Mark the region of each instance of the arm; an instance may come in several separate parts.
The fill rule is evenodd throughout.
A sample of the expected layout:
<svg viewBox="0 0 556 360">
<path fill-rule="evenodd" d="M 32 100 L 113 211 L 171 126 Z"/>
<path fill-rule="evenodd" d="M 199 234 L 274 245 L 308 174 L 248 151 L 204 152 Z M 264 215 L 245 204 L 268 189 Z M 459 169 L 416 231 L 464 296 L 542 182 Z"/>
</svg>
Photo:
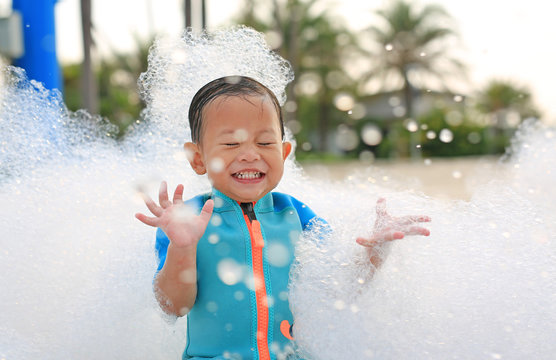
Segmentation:
<svg viewBox="0 0 556 360">
<path fill-rule="evenodd" d="M 164 266 L 157 275 L 154 285 L 156 297 L 162 309 L 167 313 L 182 316 L 189 312 L 195 301 L 197 292 L 196 255 L 197 245 L 205 230 L 213 210 L 213 200 L 208 200 L 203 207 L 199 216 L 190 212 L 183 202 L 183 185 L 178 185 L 174 193 L 173 201 L 169 201 L 166 182 L 162 182 L 159 192 L 159 206 L 151 198 L 145 195 L 145 202 L 154 217 L 150 217 L 143 214 L 136 214 L 136 218 L 147 225 L 162 229 L 170 241 L 168 247 Z"/>
<path fill-rule="evenodd" d="M 419 235 L 426 236 L 430 235 L 430 230 L 417 225 L 418 223 L 431 221 L 430 217 L 421 215 L 415 216 L 393 217 L 386 210 L 386 199 L 380 198 L 377 202 L 376 210 L 377 214 L 373 232 L 369 238 L 359 237 L 356 239 L 357 243 L 367 248 L 368 255 L 371 262 L 375 268 L 379 268 L 385 259 L 385 253 L 391 241 L 401 239 L 408 235 Z"/>
</svg>

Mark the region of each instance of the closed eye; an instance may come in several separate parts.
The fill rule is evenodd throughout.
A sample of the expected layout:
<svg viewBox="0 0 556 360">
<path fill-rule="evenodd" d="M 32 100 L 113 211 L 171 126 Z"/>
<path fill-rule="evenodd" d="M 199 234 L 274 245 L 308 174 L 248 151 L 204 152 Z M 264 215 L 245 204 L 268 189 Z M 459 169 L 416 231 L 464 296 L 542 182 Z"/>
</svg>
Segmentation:
<svg viewBox="0 0 556 360">
<path fill-rule="evenodd" d="M 227 146 L 228 147 L 233 147 L 239 145 L 238 143 L 224 143 L 223 145 Z"/>
<path fill-rule="evenodd" d="M 260 144 L 258 145 L 264 146 L 268 146 L 274 144 L 273 142 L 262 142 L 257 144 Z"/>
</svg>

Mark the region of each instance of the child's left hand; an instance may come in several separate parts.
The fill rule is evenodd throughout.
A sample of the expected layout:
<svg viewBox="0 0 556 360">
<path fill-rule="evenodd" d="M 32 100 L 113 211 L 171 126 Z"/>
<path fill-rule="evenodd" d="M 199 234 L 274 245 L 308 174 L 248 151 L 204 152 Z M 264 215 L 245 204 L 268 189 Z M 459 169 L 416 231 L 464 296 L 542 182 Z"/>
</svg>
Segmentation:
<svg viewBox="0 0 556 360">
<path fill-rule="evenodd" d="M 373 248 L 388 241 L 401 239 L 408 235 L 419 235 L 426 236 L 430 235 L 430 231 L 423 227 L 417 225 L 418 223 L 431 221 L 430 217 L 421 215 L 414 216 L 392 217 L 386 210 L 386 201 L 384 198 L 380 198 L 377 202 L 376 210 L 377 216 L 373 232 L 369 238 L 359 237 L 356 239 L 357 243 L 363 246 Z"/>
</svg>

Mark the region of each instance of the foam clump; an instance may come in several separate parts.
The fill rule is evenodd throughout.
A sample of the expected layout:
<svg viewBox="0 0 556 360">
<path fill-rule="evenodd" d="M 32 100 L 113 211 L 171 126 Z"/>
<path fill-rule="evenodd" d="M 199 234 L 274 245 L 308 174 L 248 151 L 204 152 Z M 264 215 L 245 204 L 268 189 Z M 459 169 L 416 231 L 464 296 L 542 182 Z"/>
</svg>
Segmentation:
<svg viewBox="0 0 556 360">
<path fill-rule="evenodd" d="M 327 193 L 328 198 L 324 203 L 318 195 L 306 201 L 319 209 L 319 214 L 330 220 L 336 232 L 324 245 L 318 238 L 300 242 L 297 248 L 297 265 L 292 274 L 291 304 L 296 321 L 295 334 L 301 356 L 318 359 L 432 359 L 465 358 L 520 359 L 527 358 L 550 359 L 556 349 L 553 339 L 556 334 L 556 246 L 555 239 L 556 209 L 553 185 L 556 181 L 556 141 L 553 130 L 539 123 L 525 123 L 518 133 L 511 151 L 500 164 L 497 178 L 480 186 L 470 202 L 441 202 L 411 193 L 382 188 L 368 181 L 365 173 L 339 186 L 325 185 L 318 191 Z M 374 220 L 373 205 L 379 194 L 387 198 L 389 211 L 395 215 L 424 214 L 432 216 L 431 237 L 413 237 L 394 242 L 382 267 L 375 271 L 365 256 L 365 252 L 354 243 L 354 239 L 367 231 Z M 309 190 L 298 185 L 299 194 Z"/>
<path fill-rule="evenodd" d="M 163 129 L 178 136 L 181 145 L 184 139 L 190 137 L 188 126 L 183 123 L 187 121 L 189 105 L 195 93 L 208 82 L 222 77 L 238 75 L 251 77 L 268 87 L 283 105 L 286 99 L 285 87 L 293 78 L 293 72 L 289 63 L 272 51 L 265 42 L 262 34 L 246 27 L 239 26 L 232 29 L 197 33 L 187 29 L 179 39 L 167 37 L 156 40 L 149 53 L 149 68 L 139 79 L 140 91 L 147 104 L 147 113 L 150 122 L 155 122 Z"/>
</svg>

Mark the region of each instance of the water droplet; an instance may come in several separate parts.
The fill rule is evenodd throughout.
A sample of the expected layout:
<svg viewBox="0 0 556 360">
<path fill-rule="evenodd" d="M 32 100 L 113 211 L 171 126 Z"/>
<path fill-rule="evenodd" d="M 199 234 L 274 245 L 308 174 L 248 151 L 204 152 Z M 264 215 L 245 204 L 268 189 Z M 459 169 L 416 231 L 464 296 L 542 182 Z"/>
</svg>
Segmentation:
<svg viewBox="0 0 556 360">
<path fill-rule="evenodd" d="M 351 109 L 354 106 L 355 102 L 354 98 L 350 94 L 341 92 L 343 93 L 338 93 L 334 98 L 334 106 L 341 111 L 347 111 Z"/>
<path fill-rule="evenodd" d="M 427 139 L 432 140 L 436 138 L 436 133 L 434 131 L 430 130 L 428 131 L 427 131 L 426 135 Z"/>
<path fill-rule="evenodd" d="M 351 119 L 358 120 L 362 119 L 366 114 L 367 113 L 366 109 L 364 105 L 359 103 L 355 103 L 357 104 L 354 104 L 350 114 L 349 114 Z"/>
<path fill-rule="evenodd" d="M 453 98 L 453 99 L 455 102 L 459 102 L 463 101 L 463 96 L 459 95 L 455 95 Z"/>
<path fill-rule="evenodd" d="M 359 138 L 357 134 L 354 130 L 350 128 L 345 125 L 339 125 L 336 134 L 336 144 L 341 150 L 345 151 L 349 151 L 354 149 L 358 146 L 359 142 Z"/>
<path fill-rule="evenodd" d="M 234 293 L 234 297 L 237 301 L 241 301 L 241 300 L 245 299 L 245 295 L 244 292 L 238 290 Z"/>
<path fill-rule="evenodd" d="M 439 134 L 439 138 L 442 142 L 446 143 L 450 143 L 453 139 L 453 134 L 451 130 L 447 129 L 442 129 Z"/>
<path fill-rule="evenodd" d="M 477 132 L 470 132 L 467 137 L 468 142 L 472 144 L 476 144 L 480 143 L 481 139 L 481 135 Z"/>
<path fill-rule="evenodd" d="M 322 86 L 322 81 L 319 74 L 310 72 L 306 72 L 301 75 L 295 88 L 295 90 L 303 95 L 311 96 L 316 94 L 320 90 Z"/>
<path fill-rule="evenodd" d="M 405 107 L 401 106 L 395 106 L 392 111 L 394 116 L 398 117 L 402 117 L 406 114 L 406 110 Z"/>
<path fill-rule="evenodd" d="M 343 310 L 346 306 L 345 302 L 342 300 L 336 300 L 334 303 L 334 308 L 338 310 Z"/>
<path fill-rule="evenodd" d="M 220 208 L 224 206 L 224 199 L 220 198 L 222 197 L 215 196 L 214 198 L 213 196 L 214 206 L 216 208 Z"/>
<path fill-rule="evenodd" d="M 267 31 L 264 35 L 266 41 L 271 49 L 275 49 L 279 48 L 282 44 L 283 41 L 282 36 L 278 31 L 270 30 L 271 31 Z"/>
<path fill-rule="evenodd" d="M 458 170 L 454 170 L 453 172 L 452 170 L 452 177 L 456 179 L 458 179 L 462 178 L 463 174 Z"/>
<path fill-rule="evenodd" d="M 215 173 L 219 173 L 223 171 L 224 169 L 224 161 L 220 158 L 216 157 L 216 158 L 211 159 L 209 163 L 209 170 Z"/>
<path fill-rule="evenodd" d="M 392 51 L 393 49 L 393 45 L 389 43 L 385 45 L 385 49 L 388 51 Z"/>
<path fill-rule="evenodd" d="M 220 279 L 224 284 L 229 285 L 234 285 L 241 281 L 243 277 L 244 272 L 242 267 L 234 260 L 230 258 L 227 258 L 220 261 L 217 265 L 217 273 Z"/>
<path fill-rule="evenodd" d="M 189 313 L 190 309 L 187 307 L 182 307 L 181 309 L 180 307 L 179 314 L 182 316 L 184 316 Z"/>
<path fill-rule="evenodd" d="M 182 271 L 181 271 L 179 275 L 179 278 L 182 283 L 187 284 L 191 284 L 196 283 L 197 279 L 196 278 L 196 269 L 186 269 Z"/>
<path fill-rule="evenodd" d="M 429 158 L 425 159 L 424 158 L 424 163 L 426 166 L 430 166 L 432 164 L 432 160 Z"/>
<path fill-rule="evenodd" d="M 382 139 L 382 134 L 381 129 L 377 126 L 373 124 L 368 124 L 363 127 L 363 128 L 361 132 L 361 136 L 364 143 L 370 146 L 375 146 L 381 143 Z"/>
<path fill-rule="evenodd" d="M 391 96 L 388 100 L 389 105 L 392 107 L 396 107 L 401 105 L 401 99 L 397 96 Z"/>
<path fill-rule="evenodd" d="M 219 241 L 219 235 L 215 233 L 213 233 L 208 236 L 208 242 L 211 244 L 217 244 Z"/>
<path fill-rule="evenodd" d="M 415 132 L 418 130 L 418 126 L 417 122 L 413 119 L 407 119 L 405 122 L 406 129 L 411 132 Z"/>
<path fill-rule="evenodd" d="M 294 101 L 290 100 L 286 102 L 284 106 L 284 110 L 287 112 L 295 112 L 297 109 L 297 103 Z"/>
<path fill-rule="evenodd" d="M 302 129 L 302 125 L 299 121 L 292 119 L 294 120 L 291 120 L 286 123 L 286 127 L 289 128 L 292 133 L 293 134 L 295 135 L 299 133 Z"/>
<path fill-rule="evenodd" d="M 373 163 L 375 159 L 375 156 L 373 152 L 368 150 L 363 150 L 359 155 L 359 160 L 363 163 Z"/>
<path fill-rule="evenodd" d="M 220 215 L 218 214 L 214 214 L 213 212 L 213 214 L 210 221 L 213 226 L 220 226 L 222 223 L 222 219 Z"/>
<path fill-rule="evenodd" d="M 290 253 L 286 246 L 280 243 L 276 242 L 271 242 L 268 246 L 268 262 L 272 265 L 278 267 L 282 267 L 287 266 L 290 262 L 291 258 Z"/>
<path fill-rule="evenodd" d="M 248 131 L 245 129 L 239 129 L 235 130 L 233 135 L 234 139 L 238 142 L 243 142 L 247 140 L 248 138 Z"/>
</svg>

